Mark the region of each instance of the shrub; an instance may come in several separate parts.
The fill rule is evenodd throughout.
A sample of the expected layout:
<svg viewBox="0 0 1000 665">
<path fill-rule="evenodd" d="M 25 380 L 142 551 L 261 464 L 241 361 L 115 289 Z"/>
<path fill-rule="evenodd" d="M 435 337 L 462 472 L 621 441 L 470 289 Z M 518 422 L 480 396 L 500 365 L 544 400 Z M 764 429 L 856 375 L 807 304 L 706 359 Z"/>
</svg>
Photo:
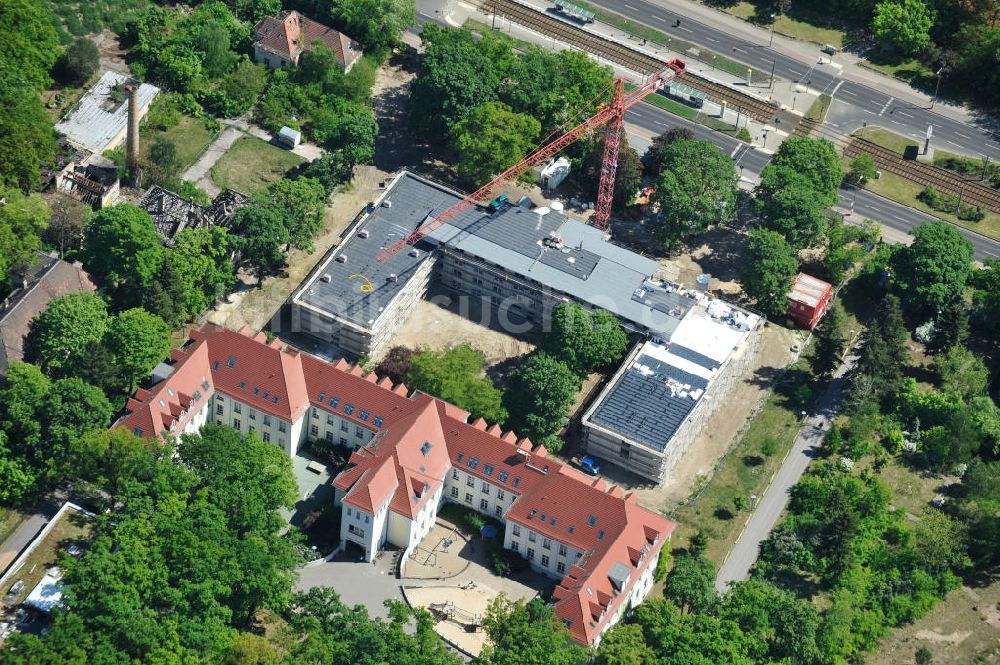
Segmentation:
<svg viewBox="0 0 1000 665">
<path fill-rule="evenodd" d="M 774 437 L 767 436 L 761 443 L 761 453 L 766 457 L 770 457 L 778 453 L 779 443 Z"/>
<path fill-rule="evenodd" d="M 752 143 L 752 137 L 749 131 L 746 127 L 742 127 L 736 132 L 735 137 L 736 138 L 747 143 Z"/>
<path fill-rule="evenodd" d="M 97 71 L 99 64 L 99 53 L 97 47 L 91 40 L 84 37 L 79 37 L 72 42 L 57 60 L 55 68 L 57 77 L 61 82 L 72 85 L 78 85 L 84 83 Z"/>
</svg>

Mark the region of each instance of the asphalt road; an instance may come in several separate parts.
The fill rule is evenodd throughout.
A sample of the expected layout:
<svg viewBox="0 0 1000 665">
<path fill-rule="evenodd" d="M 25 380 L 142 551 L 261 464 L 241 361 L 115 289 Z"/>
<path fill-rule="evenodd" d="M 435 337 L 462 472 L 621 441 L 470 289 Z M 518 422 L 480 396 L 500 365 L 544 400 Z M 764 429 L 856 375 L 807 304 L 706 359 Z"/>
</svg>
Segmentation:
<svg viewBox="0 0 1000 665">
<path fill-rule="evenodd" d="M 734 138 L 677 116 L 649 104 L 639 104 L 628 110 L 625 118 L 626 122 L 653 134 L 658 134 L 673 126 L 683 126 L 689 128 L 699 139 L 711 141 L 728 154 L 733 156 L 741 170 L 741 175 L 755 180 L 772 155 L 755 149 L 749 149 L 741 142 Z M 866 190 L 841 189 L 840 194 L 840 207 L 849 210 L 860 216 L 880 223 L 884 226 L 908 234 L 912 228 L 920 224 L 939 219 L 913 208 L 902 205 Z M 1000 259 L 1000 242 L 972 232 L 961 227 L 957 227 L 962 234 L 972 242 L 976 260 Z"/>
<path fill-rule="evenodd" d="M 747 578 L 758 557 L 761 543 L 767 538 L 783 513 L 789 500 L 789 492 L 796 484 L 816 454 L 824 436 L 839 409 L 845 385 L 845 375 L 854 364 L 855 358 L 851 355 L 840 367 L 822 395 L 814 412 L 807 416 L 793 447 L 756 506 L 744 530 L 718 572 L 716 580 L 716 588 L 721 594 L 727 590 L 731 582 L 739 581 Z"/>
<path fill-rule="evenodd" d="M 810 66 L 795 58 L 769 48 L 766 40 L 755 42 L 728 33 L 724 30 L 713 26 L 682 10 L 667 9 L 645 0 L 589 0 L 593 4 L 654 28 L 672 37 L 697 44 L 762 71 L 769 72 L 773 64 L 776 76 L 791 82 L 799 81 L 823 92 L 831 93 L 848 107 L 841 115 L 845 131 L 860 126 L 864 122 L 882 125 L 910 135 L 924 135 L 929 124 L 933 125 L 934 143 L 945 149 L 953 148 L 972 154 L 987 155 L 995 160 L 1000 159 L 1000 136 L 995 132 L 981 130 L 937 113 L 931 109 L 900 101 L 880 90 L 839 76 L 839 70 L 823 65 Z M 801 47 L 808 56 L 818 58 L 821 54 L 815 45 L 805 44 Z M 680 27 L 674 25 L 678 18 L 682 19 Z"/>
</svg>

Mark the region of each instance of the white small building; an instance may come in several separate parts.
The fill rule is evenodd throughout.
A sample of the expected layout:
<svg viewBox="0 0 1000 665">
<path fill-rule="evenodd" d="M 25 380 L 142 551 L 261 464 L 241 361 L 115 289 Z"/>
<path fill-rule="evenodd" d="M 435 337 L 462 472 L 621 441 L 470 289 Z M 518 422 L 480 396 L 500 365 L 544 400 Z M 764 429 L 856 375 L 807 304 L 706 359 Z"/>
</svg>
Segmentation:
<svg viewBox="0 0 1000 665">
<path fill-rule="evenodd" d="M 90 152 L 99 154 L 114 148 L 125 140 L 127 132 L 128 116 L 128 96 L 123 87 L 132 79 L 118 72 L 106 71 L 95 85 L 91 87 L 63 118 L 55 125 L 55 129 L 62 134 L 74 145 Z M 138 88 L 137 105 L 140 119 L 145 116 L 153 100 L 160 91 L 157 87 L 143 82 Z"/>
<path fill-rule="evenodd" d="M 281 146 L 291 150 L 299 146 L 301 142 L 301 133 L 287 126 L 283 126 L 276 135 L 276 140 Z"/>
<path fill-rule="evenodd" d="M 40 582 L 35 586 L 22 603 L 23 605 L 47 614 L 57 607 L 61 606 L 63 587 L 61 580 L 63 575 L 59 568 L 53 567 L 48 570 Z"/>
<path fill-rule="evenodd" d="M 571 171 L 571 164 L 569 160 L 564 157 L 550 160 L 539 170 L 538 181 L 539 186 L 546 190 L 555 190 L 568 177 Z"/>
</svg>

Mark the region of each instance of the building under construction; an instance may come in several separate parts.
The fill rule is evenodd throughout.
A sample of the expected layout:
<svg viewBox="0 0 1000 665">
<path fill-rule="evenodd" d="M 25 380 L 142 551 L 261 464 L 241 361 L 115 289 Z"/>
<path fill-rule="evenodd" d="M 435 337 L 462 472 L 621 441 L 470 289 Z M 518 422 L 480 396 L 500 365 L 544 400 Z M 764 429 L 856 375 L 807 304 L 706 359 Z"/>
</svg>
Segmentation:
<svg viewBox="0 0 1000 665">
<path fill-rule="evenodd" d="M 603 232 L 566 216 L 558 209 L 525 207 L 503 200 L 492 205 L 471 207 L 406 250 L 381 263 L 376 258 L 385 248 L 407 237 L 430 217 L 462 200 L 463 194 L 408 172 L 400 172 L 346 233 L 345 240 L 326 255 L 292 297 L 292 329 L 337 347 L 330 351 L 358 357 L 378 358 L 388 347 L 392 337 L 405 322 L 415 303 L 425 296 L 432 280 L 494 313 L 501 323 L 525 331 L 544 322 L 557 304 L 572 301 L 591 309 L 603 308 L 617 315 L 627 330 L 668 340 L 695 302 L 694 295 L 666 289 L 653 279 L 660 268 L 658 262 L 608 242 Z"/>
</svg>

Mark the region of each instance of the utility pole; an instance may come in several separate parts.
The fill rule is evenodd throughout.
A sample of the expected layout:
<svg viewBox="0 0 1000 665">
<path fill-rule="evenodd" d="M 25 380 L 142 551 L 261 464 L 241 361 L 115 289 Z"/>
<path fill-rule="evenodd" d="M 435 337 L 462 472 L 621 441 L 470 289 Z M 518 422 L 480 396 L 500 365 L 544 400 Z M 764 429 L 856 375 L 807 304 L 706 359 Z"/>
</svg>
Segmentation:
<svg viewBox="0 0 1000 665">
<path fill-rule="evenodd" d="M 776 64 L 773 60 L 770 74 L 769 91 L 773 91 L 774 78 L 775 64 Z"/>
<path fill-rule="evenodd" d="M 768 46 L 770 47 L 773 45 L 773 41 L 775 26 L 774 22 L 777 15 L 773 13 L 770 15 L 771 21 L 771 26 L 770 37 Z"/>
<path fill-rule="evenodd" d="M 494 0 L 493 7 L 493 13 L 492 30 L 495 31 L 496 29 L 497 1 L 498 0 Z"/>
<path fill-rule="evenodd" d="M 938 95 L 941 81 L 941 75 L 945 67 L 940 67 L 936 72 L 936 76 L 937 78 L 935 92 L 931 102 L 930 108 L 933 109 L 935 104 L 937 100 Z"/>
</svg>

